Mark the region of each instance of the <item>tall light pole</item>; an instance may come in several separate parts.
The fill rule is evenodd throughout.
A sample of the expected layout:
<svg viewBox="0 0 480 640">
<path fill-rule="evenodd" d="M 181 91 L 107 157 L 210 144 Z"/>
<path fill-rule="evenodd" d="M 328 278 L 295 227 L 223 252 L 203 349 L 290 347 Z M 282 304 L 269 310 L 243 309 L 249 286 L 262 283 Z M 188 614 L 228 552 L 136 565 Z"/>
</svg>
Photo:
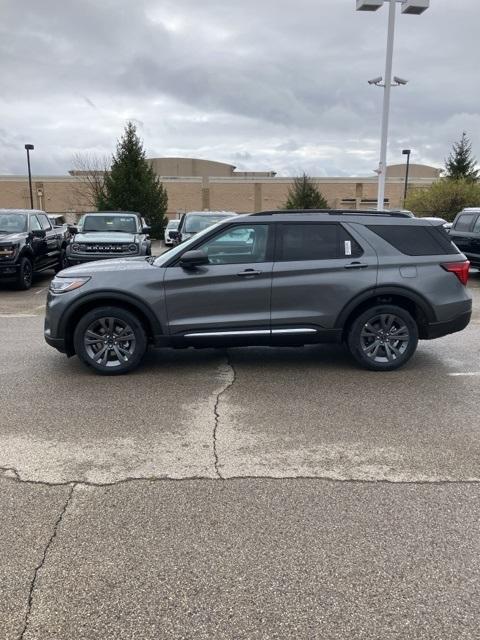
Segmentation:
<svg viewBox="0 0 480 640">
<path fill-rule="evenodd" d="M 405 179 L 404 194 L 403 205 L 405 208 L 405 203 L 407 198 L 408 188 L 409 171 L 410 161 L 411 150 L 409 149 L 403 149 L 402 154 L 407 156 Z"/>
<path fill-rule="evenodd" d="M 386 1 L 389 5 L 388 29 L 386 58 L 384 82 L 380 84 L 382 78 L 370 82 L 370 84 L 376 84 L 384 87 L 384 94 L 382 120 L 381 135 L 380 158 L 378 172 L 378 186 L 377 209 L 384 209 L 388 140 L 388 134 L 392 77 L 393 55 L 395 29 L 396 7 L 397 3 L 401 5 L 402 14 L 421 14 L 429 8 L 429 0 L 357 0 L 356 7 L 357 11 L 375 11 L 382 7 Z M 405 84 L 405 81 L 398 80 L 397 84 Z"/>
<path fill-rule="evenodd" d="M 32 210 L 34 209 L 33 200 L 32 181 L 31 176 L 30 155 L 30 151 L 35 149 L 33 144 L 25 144 L 25 148 L 27 153 L 28 177 L 29 181 L 30 201 Z"/>
</svg>

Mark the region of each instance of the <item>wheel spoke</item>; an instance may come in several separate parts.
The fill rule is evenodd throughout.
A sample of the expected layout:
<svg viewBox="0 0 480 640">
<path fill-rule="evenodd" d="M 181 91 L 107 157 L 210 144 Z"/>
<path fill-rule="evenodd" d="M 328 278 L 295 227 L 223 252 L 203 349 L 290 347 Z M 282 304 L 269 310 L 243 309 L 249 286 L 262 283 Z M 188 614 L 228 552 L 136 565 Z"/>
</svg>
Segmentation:
<svg viewBox="0 0 480 640">
<path fill-rule="evenodd" d="M 392 361 L 397 358 L 396 357 L 391 348 L 391 344 L 390 346 L 387 342 L 384 346 L 385 353 L 389 361 Z"/>
<path fill-rule="evenodd" d="M 376 339 L 374 342 L 367 346 L 363 349 L 366 355 L 371 358 L 375 358 L 377 355 L 378 351 L 380 347 L 380 340 Z"/>
<path fill-rule="evenodd" d="M 381 315 L 381 323 L 384 330 L 389 331 L 390 331 L 391 328 L 395 319 L 395 316 L 388 314 L 383 314 L 385 315 Z"/>
<path fill-rule="evenodd" d="M 108 357 L 108 347 L 109 346 L 105 345 L 95 354 L 94 358 L 98 363 L 103 364 L 105 363 Z"/>
</svg>

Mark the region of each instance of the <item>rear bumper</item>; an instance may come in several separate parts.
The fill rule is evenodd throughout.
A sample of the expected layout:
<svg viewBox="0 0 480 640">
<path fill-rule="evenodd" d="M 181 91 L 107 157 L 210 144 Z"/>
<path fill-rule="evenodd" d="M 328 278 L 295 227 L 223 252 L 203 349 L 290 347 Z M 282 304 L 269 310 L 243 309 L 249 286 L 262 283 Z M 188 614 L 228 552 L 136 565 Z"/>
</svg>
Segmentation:
<svg viewBox="0 0 480 640">
<path fill-rule="evenodd" d="M 424 338 L 428 340 L 437 338 L 461 331 L 467 327 L 471 319 L 472 311 L 471 309 L 462 314 L 446 322 L 434 323 L 430 323 L 426 326 Z"/>
</svg>

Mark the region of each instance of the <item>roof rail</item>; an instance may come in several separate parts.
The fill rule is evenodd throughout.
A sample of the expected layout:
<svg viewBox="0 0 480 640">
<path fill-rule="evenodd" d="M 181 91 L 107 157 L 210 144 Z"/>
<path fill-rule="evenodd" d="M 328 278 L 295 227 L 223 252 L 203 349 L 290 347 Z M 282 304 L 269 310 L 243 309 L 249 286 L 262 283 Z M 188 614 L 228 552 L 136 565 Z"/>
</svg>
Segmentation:
<svg viewBox="0 0 480 640">
<path fill-rule="evenodd" d="M 412 214 L 409 212 L 397 210 L 347 210 L 341 209 L 337 210 L 333 209 L 296 209 L 294 210 L 281 210 L 258 212 L 249 214 L 253 216 L 274 215 L 302 214 L 304 215 L 332 215 L 330 216 L 342 215 L 383 216 L 392 217 L 411 218 Z"/>
</svg>

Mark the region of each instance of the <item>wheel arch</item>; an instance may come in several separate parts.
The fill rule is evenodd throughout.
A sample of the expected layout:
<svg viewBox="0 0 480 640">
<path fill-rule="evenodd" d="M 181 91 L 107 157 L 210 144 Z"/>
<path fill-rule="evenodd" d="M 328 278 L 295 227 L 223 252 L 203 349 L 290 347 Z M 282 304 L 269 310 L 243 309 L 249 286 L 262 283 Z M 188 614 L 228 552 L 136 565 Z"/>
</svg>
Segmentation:
<svg viewBox="0 0 480 640">
<path fill-rule="evenodd" d="M 348 304 L 342 311 L 337 319 L 336 328 L 342 329 L 342 338 L 345 339 L 352 323 L 362 312 L 373 306 L 384 304 L 393 304 L 402 307 L 410 313 L 417 323 L 420 338 L 426 337 L 426 328 L 429 323 L 437 321 L 434 312 L 430 304 L 420 295 L 413 291 L 399 287 L 381 287 L 363 293 Z"/>
<path fill-rule="evenodd" d="M 159 336 L 163 333 L 160 323 L 151 309 L 143 302 L 131 296 L 109 292 L 84 297 L 69 309 L 67 314 L 60 320 L 60 334 L 64 336 L 67 355 L 74 355 L 75 351 L 73 341 L 73 337 L 75 329 L 80 319 L 89 311 L 96 308 L 106 306 L 112 306 L 121 308 L 129 311 L 137 316 L 145 330 L 148 342 L 155 342 Z"/>
</svg>

